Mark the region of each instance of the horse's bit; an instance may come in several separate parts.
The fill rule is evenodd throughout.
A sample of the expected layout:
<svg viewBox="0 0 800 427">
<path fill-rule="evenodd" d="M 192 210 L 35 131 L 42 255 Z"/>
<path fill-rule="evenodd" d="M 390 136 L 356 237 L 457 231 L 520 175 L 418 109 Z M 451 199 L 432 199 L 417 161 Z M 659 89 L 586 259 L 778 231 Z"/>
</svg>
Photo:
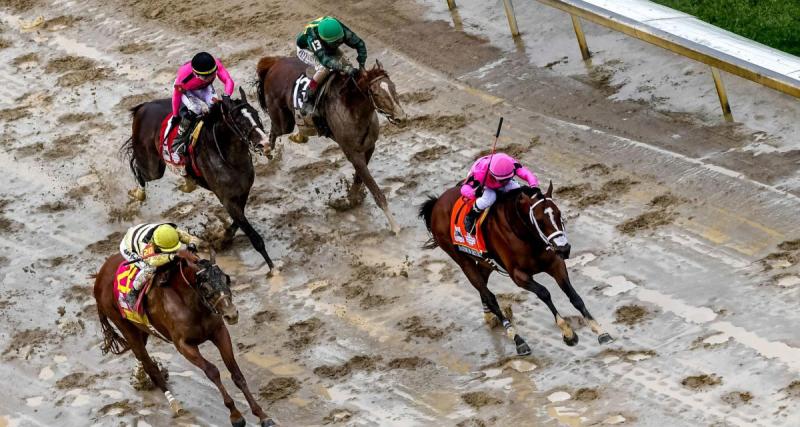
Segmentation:
<svg viewBox="0 0 800 427">
<path fill-rule="evenodd" d="M 550 219 L 556 231 L 547 236 L 544 234 L 535 217 L 534 212 L 535 207 L 541 203 L 553 200 L 547 197 L 543 198 L 538 200 L 529 208 L 529 217 L 540 237 L 548 248 L 549 249 L 553 247 L 553 243 L 558 246 L 562 246 L 567 244 L 567 238 L 565 232 L 561 230 L 559 230 L 552 213 L 551 207 L 544 210 Z M 564 229 L 563 220 L 560 227 Z"/>
</svg>

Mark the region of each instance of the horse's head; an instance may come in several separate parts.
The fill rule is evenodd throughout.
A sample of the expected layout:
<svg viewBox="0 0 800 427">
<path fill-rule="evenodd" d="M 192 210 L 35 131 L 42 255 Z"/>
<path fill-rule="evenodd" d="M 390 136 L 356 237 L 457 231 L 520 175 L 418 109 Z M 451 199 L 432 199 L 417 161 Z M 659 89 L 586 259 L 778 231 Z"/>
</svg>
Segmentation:
<svg viewBox="0 0 800 427">
<path fill-rule="evenodd" d="M 232 293 L 230 287 L 230 278 L 215 262 L 215 255 L 212 249 L 211 259 L 207 260 L 198 258 L 195 264 L 198 269 L 194 274 L 196 280 L 195 287 L 203 303 L 212 313 L 221 315 L 227 324 L 232 325 L 238 323 L 238 311 L 232 300 Z"/>
<path fill-rule="evenodd" d="M 530 222 L 540 238 L 547 248 L 552 250 L 563 259 L 568 259 L 570 255 L 571 247 L 567 237 L 560 210 L 552 198 L 553 185 L 551 181 L 546 193 L 543 193 L 537 189 L 532 189 L 533 191 L 526 193 L 527 197 L 523 197 L 521 203 L 524 209 L 528 211 L 528 217 Z"/>
<path fill-rule="evenodd" d="M 381 63 L 376 60 L 376 64 L 373 68 L 362 73 L 359 79 L 359 84 L 364 84 L 375 109 L 386 117 L 392 124 L 397 124 L 405 120 L 407 116 L 403 109 L 396 91 L 394 83 L 390 79 L 388 73 L 384 70 Z"/>
<path fill-rule="evenodd" d="M 248 103 L 244 90 L 240 86 L 240 99 L 232 99 L 224 96 L 220 102 L 220 108 L 222 120 L 233 133 L 240 139 L 247 142 L 251 148 L 261 150 L 268 150 L 268 138 L 265 132 L 258 113 L 254 107 Z"/>
</svg>

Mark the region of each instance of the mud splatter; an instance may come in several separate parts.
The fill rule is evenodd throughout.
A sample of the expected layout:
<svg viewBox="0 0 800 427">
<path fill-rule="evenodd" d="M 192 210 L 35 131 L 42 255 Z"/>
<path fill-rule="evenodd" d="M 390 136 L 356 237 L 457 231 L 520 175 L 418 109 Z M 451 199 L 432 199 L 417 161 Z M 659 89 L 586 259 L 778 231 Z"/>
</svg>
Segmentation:
<svg viewBox="0 0 800 427">
<path fill-rule="evenodd" d="M 254 323 L 259 324 L 266 322 L 272 322 L 277 320 L 279 316 L 278 312 L 270 310 L 263 310 L 253 315 L 253 319 Z"/>
<path fill-rule="evenodd" d="M 625 193 L 629 191 L 631 187 L 639 183 L 638 181 L 632 180 L 628 178 L 618 179 L 609 181 L 604 183 L 601 189 L 601 191 L 608 193 L 612 193 L 612 195 L 617 195 Z"/>
<path fill-rule="evenodd" d="M 117 231 L 110 234 L 104 239 L 98 241 L 87 246 L 85 249 L 93 253 L 100 254 L 109 255 L 117 251 L 121 240 L 124 236 L 124 232 L 120 231 Z"/>
<path fill-rule="evenodd" d="M 685 387 L 694 390 L 700 390 L 710 388 L 718 385 L 722 383 L 722 378 L 717 376 L 713 374 L 709 375 L 705 374 L 700 375 L 685 377 L 680 383 Z"/>
<path fill-rule="evenodd" d="M 67 375 L 55 382 L 55 387 L 59 389 L 87 388 L 91 386 L 99 379 L 103 378 L 103 375 L 97 374 L 91 375 L 81 372 L 76 372 Z"/>
<path fill-rule="evenodd" d="M 633 235 L 640 231 L 647 230 L 651 230 L 666 225 L 671 224 L 675 219 L 677 215 L 673 212 L 663 209 L 646 212 L 638 216 L 628 220 L 616 226 L 617 230 L 626 235 Z"/>
<path fill-rule="evenodd" d="M 669 193 L 666 193 L 655 197 L 650 201 L 648 205 L 654 208 L 664 209 L 669 208 L 681 202 L 680 198 Z"/>
<path fill-rule="evenodd" d="M 164 97 L 163 95 L 155 92 L 148 92 L 145 93 L 130 95 L 123 97 L 115 106 L 116 109 L 126 111 L 140 104 L 158 99 Z"/>
<path fill-rule="evenodd" d="M 44 348 L 46 344 L 53 341 L 53 335 L 49 332 L 40 328 L 28 329 L 16 332 L 11 338 L 5 350 L 1 355 L 10 359 L 18 358 L 27 360 L 32 356 L 36 354 Z"/>
<path fill-rule="evenodd" d="M 295 377 L 278 377 L 271 380 L 259 389 L 259 395 L 261 398 L 269 403 L 273 403 L 291 396 L 301 388 L 300 382 Z"/>
<path fill-rule="evenodd" d="M 108 68 L 93 68 L 79 71 L 72 71 L 60 77 L 57 81 L 58 85 L 68 88 L 82 85 L 82 84 L 94 82 L 107 79 L 113 74 Z"/>
<path fill-rule="evenodd" d="M 379 356 L 374 357 L 361 355 L 358 355 L 353 357 L 348 361 L 340 365 L 325 365 L 318 367 L 313 370 L 314 374 L 324 378 L 333 379 L 341 378 L 347 376 L 356 371 L 366 371 L 370 372 L 376 370 L 382 358 Z"/>
<path fill-rule="evenodd" d="M 239 51 L 225 57 L 222 61 L 226 64 L 231 64 L 232 67 L 244 60 L 258 57 L 264 55 L 264 48 L 260 47 L 253 48 Z"/>
<path fill-rule="evenodd" d="M 154 390 L 158 387 L 151 379 L 144 369 L 143 364 L 139 363 L 136 369 L 130 376 L 130 384 L 136 391 L 145 391 Z M 167 369 L 160 361 L 153 357 L 151 357 L 157 366 L 166 382 L 169 380 L 169 373 Z"/>
<path fill-rule="evenodd" d="M 58 121 L 59 123 L 63 124 L 84 123 L 92 119 L 97 116 L 95 114 L 85 113 L 69 113 L 59 116 Z"/>
<path fill-rule="evenodd" d="M 402 127 L 391 125 L 383 125 L 380 132 L 384 136 L 391 136 L 399 134 L 409 129 L 413 129 L 417 130 L 421 129 L 436 132 L 451 132 L 463 128 L 467 122 L 467 118 L 465 114 L 445 115 L 429 115 L 424 115 L 413 117 L 406 121 Z"/>
<path fill-rule="evenodd" d="M 576 200 L 582 198 L 586 192 L 591 190 L 591 186 L 585 183 L 583 184 L 579 184 L 566 186 L 555 189 L 555 193 L 558 197 L 570 200 Z"/>
<path fill-rule="evenodd" d="M 447 333 L 447 329 L 430 326 L 424 324 L 421 317 L 415 315 L 399 322 L 398 325 L 401 329 L 407 332 L 406 341 L 410 341 L 414 338 L 427 338 L 434 341 L 441 339 Z"/>
<path fill-rule="evenodd" d="M 586 402 L 592 401 L 598 399 L 600 395 L 598 391 L 592 388 L 580 388 L 575 392 L 574 397 L 576 400 Z"/>
<path fill-rule="evenodd" d="M 800 251 L 800 239 L 796 239 L 796 240 L 785 241 L 779 244 L 778 248 L 783 251 Z"/>
<path fill-rule="evenodd" d="M 721 396 L 722 401 L 734 407 L 737 407 L 744 404 L 749 404 L 753 397 L 753 396 L 750 392 L 734 391 Z"/>
<path fill-rule="evenodd" d="M 407 369 L 414 370 L 422 367 L 434 365 L 434 362 L 426 358 L 414 356 L 415 357 L 396 358 L 389 361 L 387 365 L 388 369 Z"/>
<path fill-rule="evenodd" d="M 317 335 L 316 332 L 322 327 L 322 321 L 315 317 L 292 324 L 287 328 L 292 338 L 287 342 L 287 346 L 291 349 L 297 351 L 305 349 L 315 341 Z"/>
<path fill-rule="evenodd" d="M 604 176 L 610 174 L 611 168 L 603 164 L 598 163 L 594 163 L 586 166 L 581 169 L 580 168 L 580 172 L 584 172 L 584 173 L 597 175 Z"/>
<path fill-rule="evenodd" d="M 436 146 L 427 148 L 414 154 L 411 159 L 416 162 L 429 162 L 437 159 L 450 152 L 449 148 L 445 146 Z"/>
<path fill-rule="evenodd" d="M 353 415 L 353 413 L 347 410 L 341 409 L 336 409 L 329 412 L 330 413 L 321 420 L 324 425 L 331 424 L 341 423 L 350 420 Z"/>
<path fill-rule="evenodd" d="M 434 88 L 426 88 L 428 89 L 423 89 L 412 92 L 404 93 L 399 95 L 400 103 L 408 103 L 421 104 L 430 101 L 435 98 Z"/>
<path fill-rule="evenodd" d="M 128 399 L 124 400 L 105 405 L 98 410 L 98 414 L 102 416 L 112 413 L 117 417 L 123 417 L 134 413 L 136 409 Z"/>
<path fill-rule="evenodd" d="M 800 399 L 800 380 L 794 380 L 786 387 L 782 390 L 790 398 L 796 399 Z"/>
<path fill-rule="evenodd" d="M 0 7 L 6 8 L 10 8 L 16 12 L 23 12 L 28 10 L 38 5 L 38 0 L 0 0 Z"/>
<path fill-rule="evenodd" d="M 8 48 L 12 46 L 12 42 L 4 38 L 0 38 L 0 49 L 4 49 Z"/>
<path fill-rule="evenodd" d="M 45 67 L 45 71 L 51 73 L 61 73 L 71 71 L 76 71 L 89 69 L 96 67 L 96 62 L 89 58 L 78 56 L 73 56 L 64 56 L 53 59 L 48 62 Z"/>
<path fill-rule="evenodd" d="M 74 26 L 78 22 L 83 19 L 78 17 L 67 15 L 62 15 L 45 21 L 44 28 L 48 30 L 52 31 Z"/>
<path fill-rule="evenodd" d="M 8 108 L 0 110 L 0 120 L 7 122 L 10 122 L 22 119 L 29 116 L 30 112 L 29 107 L 25 106 L 19 106 L 17 107 Z"/>
<path fill-rule="evenodd" d="M 456 427 L 485 427 L 488 425 L 482 419 L 476 418 L 471 418 L 469 419 L 463 420 L 456 424 Z"/>
<path fill-rule="evenodd" d="M 646 308 L 638 305 L 628 305 L 617 308 L 615 312 L 615 323 L 619 323 L 631 326 L 640 323 L 649 317 L 649 313 Z"/>
<path fill-rule="evenodd" d="M 486 406 L 502 404 L 504 402 L 497 398 L 492 396 L 487 393 L 482 391 L 476 392 L 471 392 L 463 394 L 460 396 L 463 402 L 472 407 L 476 409 L 480 409 Z"/>
<path fill-rule="evenodd" d="M 398 299 L 397 297 L 386 297 L 382 295 L 368 293 L 360 300 L 359 306 L 364 309 L 370 309 L 383 306 L 390 304 Z"/>
<path fill-rule="evenodd" d="M 24 54 L 17 57 L 12 60 L 12 64 L 18 67 L 24 64 L 29 63 L 38 63 L 39 59 L 38 54 L 32 52 L 30 53 Z"/>
<path fill-rule="evenodd" d="M 133 42 L 118 46 L 116 50 L 123 54 L 129 55 L 136 54 L 153 50 L 156 47 L 155 44 L 148 42 Z"/>
</svg>

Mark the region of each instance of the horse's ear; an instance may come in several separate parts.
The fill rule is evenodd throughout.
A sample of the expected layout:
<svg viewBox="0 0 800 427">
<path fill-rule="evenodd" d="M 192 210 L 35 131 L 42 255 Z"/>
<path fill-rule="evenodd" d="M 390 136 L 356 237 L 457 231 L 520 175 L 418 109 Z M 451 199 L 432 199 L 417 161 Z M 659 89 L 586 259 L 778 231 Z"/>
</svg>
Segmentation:
<svg viewBox="0 0 800 427">
<path fill-rule="evenodd" d="M 239 89 L 240 97 L 242 101 L 247 102 L 246 95 L 244 90 L 240 85 Z"/>
<path fill-rule="evenodd" d="M 376 58 L 376 65 L 378 69 L 383 69 L 382 63 L 378 60 Z"/>
<path fill-rule="evenodd" d="M 547 198 L 551 198 L 552 196 L 553 187 L 552 180 L 550 180 L 549 183 L 548 190 L 547 188 L 546 196 Z"/>
</svg>

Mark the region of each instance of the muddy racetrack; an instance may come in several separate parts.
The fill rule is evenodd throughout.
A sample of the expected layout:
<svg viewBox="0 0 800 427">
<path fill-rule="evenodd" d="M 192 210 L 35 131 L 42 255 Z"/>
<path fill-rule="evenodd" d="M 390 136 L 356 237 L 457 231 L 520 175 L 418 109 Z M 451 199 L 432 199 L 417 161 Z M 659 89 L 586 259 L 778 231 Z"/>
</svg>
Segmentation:
<svg viewBox="0 0 800 427">
<path fill-rule="evenodd" d="M 465 24 L 452 25 L 442 2 L 379 1 L 235 1 L 224 2 L 144 0 L 128 2 L 17 0 L 0 2 L 0 66 L 7 81 L 0 90 L 0 161 L 4 179 L 0 199 L 0 377 L 7 395 L 0 404 L 0 426 L 60 425 L 228 425 L 228 415 L 214 385 L 168 345 L 151 339 L 149 351 L 169 373 L 169 385 L 191 414 L 174 420 L 162 394 L 144 380 L 132 355 L 103 357 L 90 276 L 117 247 L 123 232 L 132 223 L 167 219 L 179 222 L 213 246 L 230 220 L 209 192 L 179 193 L 172 174 L 149 186 L 145 204 L 128 203 L 126 193 L 135 182 L 117 152 L 131 130 L 127 108 L 154 97 L 168 96 L 175 69 L 201 47 L 219 56 L 252 99 L 255 61 L 264 54 L 292 54 L 292 38 L 307 20 L 334 13 L 365 38 L 371 54 L 388 68 L 412 119 L 405 128 L 384 124 L 371 167 L 403 229 L 398 237 L 388 232 L 383 215 L 369 196 L 356 209 L 334 209 L 352 177 L 352 169 L 334 142 L 320 138 L 298 146 L 283 138 L 273 159 L 256 158 L 256 182 L 246 211 L 283 273 L 268 279 L 260 257 L 241 233 L 220 255 L 220 265 L 232 276 L 241 322 L 230 329 L 245 376 L 266 411 L 283 425 L 733 425 L 798 425 L 800 421 L 800 335 L 797 328 L 800 193 L 791 138 L 791 113 L 771 115 L 763 127 L 748 113 L 746 124 L 720 125 L 704 111 L 670 113 L 674 101 L 632 101 L 623 76 L 625 56 L 602 48 L 612 37 L 589 25 L 604 62 L 576 71 L 577 47 L 565 53 L 542 50 L 532 39 L 551 37 L 555 46 L 566 46 L 570 32 L 553 30 L 569 19 L 550 11 L 518 12 L 539 25 L 524 34 L 528 49 L 498 41 L 505 35 L 464 12 Z M 565 347 L 546 307 L 502 276 L 490 280 L 503 305 L 512 306 L 517 329 L 533 348 L 533 355 L 519 359 L 501 330 L 484 325 L 480 301 L 459 270 L 442 252 L 419 249 L 428 236 L 415 211 L 427 194 L 437 194 L 463 177 L 474 158 L 487 150 L 498 116 L 507 121 L 499 146 L 554 183 L 574 251 L 569 273 L 591 312 L 617 340 L 602 347 L 551 279 L 540 277 L 580 337 L 577 347 Z M 226 373 L 222 377 L 243 413 L 247 404 Z M 762 92 L 757 102 L 774 106 L 787 101 L 776 94 Z M 656 51 L 647 53 L 656 63 L 682 61 Z M 205 356 L 223 368 L 212 346 L 205 345 Z M 696 84 L 689 73 L 673 86 Z"/>
</svg>

